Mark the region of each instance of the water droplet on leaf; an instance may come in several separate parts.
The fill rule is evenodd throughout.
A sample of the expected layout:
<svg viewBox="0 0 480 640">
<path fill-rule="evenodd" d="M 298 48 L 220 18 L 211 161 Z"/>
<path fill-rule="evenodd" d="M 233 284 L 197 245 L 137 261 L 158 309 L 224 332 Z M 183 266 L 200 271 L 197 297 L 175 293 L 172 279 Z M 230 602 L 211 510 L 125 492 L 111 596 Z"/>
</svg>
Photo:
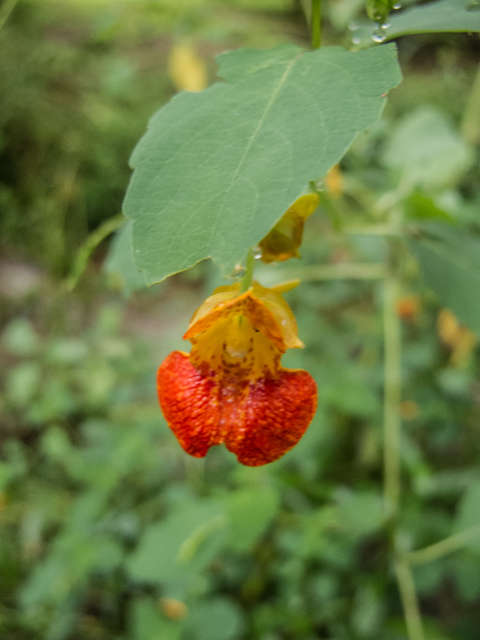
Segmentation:
<svg viewBox="0 0 480 640">
<path fill-rule="evenodd" d="M 263 254 L 262 249 L 259 247 L 255 247 L 252 249 L 252 253 L 255 260 L 256 258 L 256 260 L 261 258 Z"/>
<path fill-rule="evenodd" d="M 374 41 L 375 42 L 379 43 L 384 41 L 386 38 L 386 36 L 383 30 L 382 29 L 378 29 L 373 33 L 372 38 Z"/>
<path fill-rule="evenodd" d="M 352 38 L 352 43 L 357 45 L 361 43 L 361 38 L 358 36 L 356 36 Z"/>
<path fill-rule="evenodd" d="M 231 277 L 234 281 L 238 281 L 239 280 L 244 276 L 245 272 L 245 267 L 239 264 L 237 264 L 234 268 L 233 273 L 232 271 Z"/>
</svg>

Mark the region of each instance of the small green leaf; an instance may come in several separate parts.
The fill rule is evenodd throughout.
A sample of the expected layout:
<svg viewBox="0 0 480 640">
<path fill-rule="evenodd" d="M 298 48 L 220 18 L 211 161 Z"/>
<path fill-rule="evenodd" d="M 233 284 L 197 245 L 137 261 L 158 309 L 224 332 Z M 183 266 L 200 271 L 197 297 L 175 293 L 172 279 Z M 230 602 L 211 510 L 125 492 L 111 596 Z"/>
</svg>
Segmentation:
<svg viewBox="0 0 480 640">
<path fill-rule="evenodd" d="M 132 232 L 133 224 L 129 219 L 117 232 L 110 246 L 109 251 L 104 266 L 105 273 L 119 278 L 124 295 L 128 297 L 135 291 L 145 288 L 145 282 L 142 274 L 136 266 L 133 257 Z"/>
<path fill-rule="evenodd" d="M 180 640 L 182 632 L 182 626 L 179 622 L 167 619 L 161 615 L 154 603 L 145 599 L 134 601 L 132 608 L 131 623 L 131 629 L 132 635 L 135 640 Z"/>
<path fill-rule="evenodd" d="M 418 192 L 412 192 L 405 201 L 405 212 L 408 218 L 419 220 L 428 220 L 454 223 L 455 219 L 451 214 L 436 205 L 432 199 Z"/>
<path fill-rule="evenodd" d="M 460 230 L 438 224 L 428 225 L 428 235 L 410 239 L 409 246 L 419 263 L 420 269 L 427 285 L 436 293 L 443 305 L 450 309 L 461 322 L 480 335 L 480 240 L 471 237 Z"/>
<path fill-rule="evenodd" d="M 5 330 L 2 337 L 2 342 L 6 350 L 10 353 L 20 356 L 27 356 L 35 354 L 38 350 L 40 342 L 36 333 L 28 320 L 21 318 L 17 318 L 10 323 Z"/>
<path fill-rule="evenodd" d="M 186 621 L 186 627 L 190 633 L 189 637 L 195 638 L 195 640 L 235 640 L 243 636 L 244 626 L 244 621 L 242 615 L 238 606 L 228 599 L 219 597 L 214 599 L 203 601 L 192 607 L 190 614 Z"/>
<path fill-rule="evenodd" d="M 390 0 L 367 0 L 366 9 L 367 13 L 371 20 L 381 24 L 385 23 L 389 15 L 390 11 L 393 7 L 394 2 Z"/>
<path fill-rule="evenodd" d="M 27 406 L 33 399 L 39 390 L 42 376 L 40 367 L 38 363 L 30 362 L 24 362 L 8 371 L 6 383 L 6 395 L 9 401 L 14 405 L 20 407 Z"/>
<path fill-rule="evenodd" d="M 362 536 L 370 534 L 381 526 L 383 522 L 383 513 L 381 496 L 375 493 L 366 491 L 360 492 L 355 492 L 345 489 L 339 489 L 336 495 L 338 506 L 339 522 L 344 526 L 355 536 Z"/>
<path fill-rule="evenodd" d="M 223 514 L 223 504 L 211 500 L 198 500 L 194 503 L 187 502 L 163 521 L 149 526 L 146 530 L 138 547 L 129 559 L 128 568 L 133 578 L 144 581 L 160 582 L 181 579 L 194 571 L 201 570 L 218 550 L 217 545 L 208 549 L 208 554 L 200 554 L 201 548 L 207 543 L 209 538 L 225 525 L 225 521 L 219 519 Z"/>
<path fill-rule="evenodd" d="M 389 40 L 399 36 L 418 33 L 465 32 L 480 32 L 480 4 L 478 0 L 442 0 L 438 2 L 430 2 L 408 9 L 397 14 L 390 14 L 388 27 L 382 30 L 385 39 Z M 372 38 L 377 28 L 373 25 L 366 25 L 355 31 L 355 44 L 362 46 L 371 46 L 373 42 Z"/>
<path fill-rule="evenodd" d="M 455 532 L 460 532 L 477 525 L 480 524 L 480 481 L 476 481 L 469 486 L 465 492 L 460 503 L 455 522 L 454 528 Z M 480 554 L 480 536 L 471 540 L 467 546 L 476 552 Z"/>
<path fill-rule="evenodd" d="M 277 512 L 279 505 L 278 493 L 272 488 L 268 487 L 253 487 L 232 493 L 229 500 L 230 533 L 229 538 L 230 545 L 237 550 L 241 551 L 246 550 L 262 535 Z"/>
<path fill-rule="evenodd" d="M 131 162 L 135 169 L 124 202 L 124 213 L 134 221 L 133 235 L 134 257 L 138 268 L 144 271 L 147 284 L 157 282 L 210 256 L 228 273 L 245 255 L 248 249 L 262 239 L 298 197 L 309 181 L 323 176 L 344 154 L 358 132 L 372 127 L 383 109 L 385 93 L 402 80 L 395 48 L 388 46 L 353 54 L 339 47 L 327 47 L 306 53 L 294 45 L 283 45 L 267 51 L 241 50 L 219 56 L 220 75 L 226 79 L 199 93 L 182 92 L 155 115 L 132 155 Z"/>
<path fill-rule="evenodd" d="M 478 556 L 468 552 L 456 557 L 454 563 L 452 563 L 452 570 L 459 594 L 462 600 L 471 604 L 480 597 L 480 560 Z"/>
<path fill-rule="evenodd" d="M 421 186 L 432 189 L 445 188 L 455 183 L 459 177 L 470 165 L 474 157 L 473 150 L 455 130 L 442 113 L 430 108 L 420 108 L 402 120 L 392 137 L 388 145 L 383 160 L 387 167 L 402 173 L 402 181 L 413 186 Z"/>
</svg>

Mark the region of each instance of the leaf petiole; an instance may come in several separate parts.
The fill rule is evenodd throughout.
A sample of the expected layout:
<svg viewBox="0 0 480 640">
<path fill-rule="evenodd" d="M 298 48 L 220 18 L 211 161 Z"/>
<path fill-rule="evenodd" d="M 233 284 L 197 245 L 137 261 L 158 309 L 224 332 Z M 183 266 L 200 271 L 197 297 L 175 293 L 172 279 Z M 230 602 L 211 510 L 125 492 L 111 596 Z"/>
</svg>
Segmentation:
<svg viewBox="0 0 480 640">
<path fill-rule="evenodd" d="M 312 0 L 311 23 L 311 49 L 318 49 L 321 45 L 321 0 Z"/>
<path fill-rule="evenodd" d="M 240 288 L 240 294 L 244 293 L 251 287 L 253 278 L 253 274 L 255 265 L 255 258 L 251 247 L 248 252 L 246 261 L 245 272 L 242 278 Z"/>
</svg>

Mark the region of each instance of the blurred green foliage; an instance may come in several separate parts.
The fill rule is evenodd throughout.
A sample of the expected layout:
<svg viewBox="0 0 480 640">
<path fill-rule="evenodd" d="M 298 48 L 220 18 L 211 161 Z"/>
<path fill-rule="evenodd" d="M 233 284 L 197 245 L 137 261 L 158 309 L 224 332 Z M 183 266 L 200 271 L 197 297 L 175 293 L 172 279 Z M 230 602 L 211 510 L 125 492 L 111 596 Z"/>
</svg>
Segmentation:
<svg viewBox="0 0 480 640">
<path fill-rule="evenodd" d="M 110 279 L 92 269 L 74 294 L 62 294 L 57 280 L 49 280 L 26 298 L 1 298 L 0 372 L 0 637 L 9 640 L 405 640 L 406 634 L 395 580 L 389 569 L 382 505 L 382 431 L 383 349 L 380 282 L 320 281 L 311 272 L 300 287 L 287 295 L 307 349 L 285 355 L 284 365 L 309 369 L 319 385 L 319 411 L 300 444 L 277 463 L 255 469 L 240 467 L 223 447 L 216 448 L 203 460 L 190 458 L 182 451 L 161 416 L 155 396 L 154 370 L 169 351 L 178 347 L 190 315 L 219 277 L 207 263 L 126 301 L 110 288 L 112 274 L 130 270 L 121 247 L 109 260 Z M 0 34 L 0 227 L 2 258 L 28 257 L 61 274 L 73 262 L 72 250 L 102 221 L 118 213 L 128 178 L 127 158 L 151 114 L 175 91 L 165 67 L 174 39 L 192 37 L 213 75 L 212 53 L 237 45 L 270 46 L 285 39 L 300 42 L 306 32 L 298 5 L 274 1 L 173 2 L 77 3 L 20 2 Z M 326 186 L 319 211 L 307 222 L 301 265 L 383 262 L 386 253 L 383 238 L 365 233 L 340 234 L 335 230 L 353 221 L 364 227 L 376 223 L 392 197 L 405 204 L 410 224 L 449 223 L 473 243 L 478 242 L 480 186 L 473 85 L 479 51 L 466 36 L 424 36 L 399 43 L 406 80 L 392 95 L 383 120 L 367 135 L 361 135 L 342 162 L 339 187 Z M 440 312 L 439 302 L 419 281 L 417 261 L 406 258 L 398 311 L 403 323 L 402 529 L 406 548 L 416 550 L 480 523 L 480 358 L 473 340 Z M 480 537 L 454 553 L 414 567 L 428 640 L 477 640 L 480 623 Z M 353 2 L 328 5 L 327 39 L 338 39 L 342 16 L 365 10 Z M 257 269 L 260 282 L 290 277 L 296 266 Z M 128 230 L 116 240 L 129 248 Z M 133 276 L 126 284 L 132 291 L 140 286 Z M 470 295 L 478 302 L 478 289 L 473 284 Z"/>
</svg>

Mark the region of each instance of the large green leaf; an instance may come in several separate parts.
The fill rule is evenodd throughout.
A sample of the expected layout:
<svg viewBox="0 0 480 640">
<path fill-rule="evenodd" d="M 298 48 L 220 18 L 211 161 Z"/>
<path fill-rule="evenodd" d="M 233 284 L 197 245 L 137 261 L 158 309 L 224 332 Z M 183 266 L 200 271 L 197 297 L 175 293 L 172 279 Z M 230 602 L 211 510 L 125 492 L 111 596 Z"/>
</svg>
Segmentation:
<svg viewBox="0 0 480 640">
<path fill-rule="evenodd" d="M 427 285 L 436 293 L 443 304 L 447 307 L 463 322 L 480 336 L 480 241 L 459 230 L 437 224 L 428 226 L 428 234 L 409 241 L 410 248 L 416 257 Z"/>
<path fill-rule="evenodd" d="M 200 93 L 181 93 L 155 115 L 132 155 L 131 164 L 135 168 L 124 203 L 125 214 L 134 221 L 133 242 L 136 265 L 144 271 L 147 284 L 159 281 L 210 256 L 228 273 L 245 255 L 249 247 L 258 243 L 300 194 L 310 180 L 323 176 L 342 156 L 358 132 L 374 125 L 384 105 L 384 94 L 402 80 L 395 48 L 392 44 L 355 54 L 335 46 L 305 53 L 294 45 L 282 45 L 266 52 L 249 49 L 230 52 L 219 57 L 220 73 L 227 81 L 218 83 Z"/>
<path fill-rule="evenodd" d="M 389 40 L 399 36 L 418 33 L 453 32 L 480 32 L 480 3 L 476 0 L 442 0 L 438 2 L 431 2 L 404 11 L 398 14 L 390 14 L 387 27 L 379 32 L 378 27 L 373 24 L 363 26 L 356 30 L 353 37 L 354 43 L 363 46 L 373 45 L 375 33 L 384 39 Z"/>
</svg>

